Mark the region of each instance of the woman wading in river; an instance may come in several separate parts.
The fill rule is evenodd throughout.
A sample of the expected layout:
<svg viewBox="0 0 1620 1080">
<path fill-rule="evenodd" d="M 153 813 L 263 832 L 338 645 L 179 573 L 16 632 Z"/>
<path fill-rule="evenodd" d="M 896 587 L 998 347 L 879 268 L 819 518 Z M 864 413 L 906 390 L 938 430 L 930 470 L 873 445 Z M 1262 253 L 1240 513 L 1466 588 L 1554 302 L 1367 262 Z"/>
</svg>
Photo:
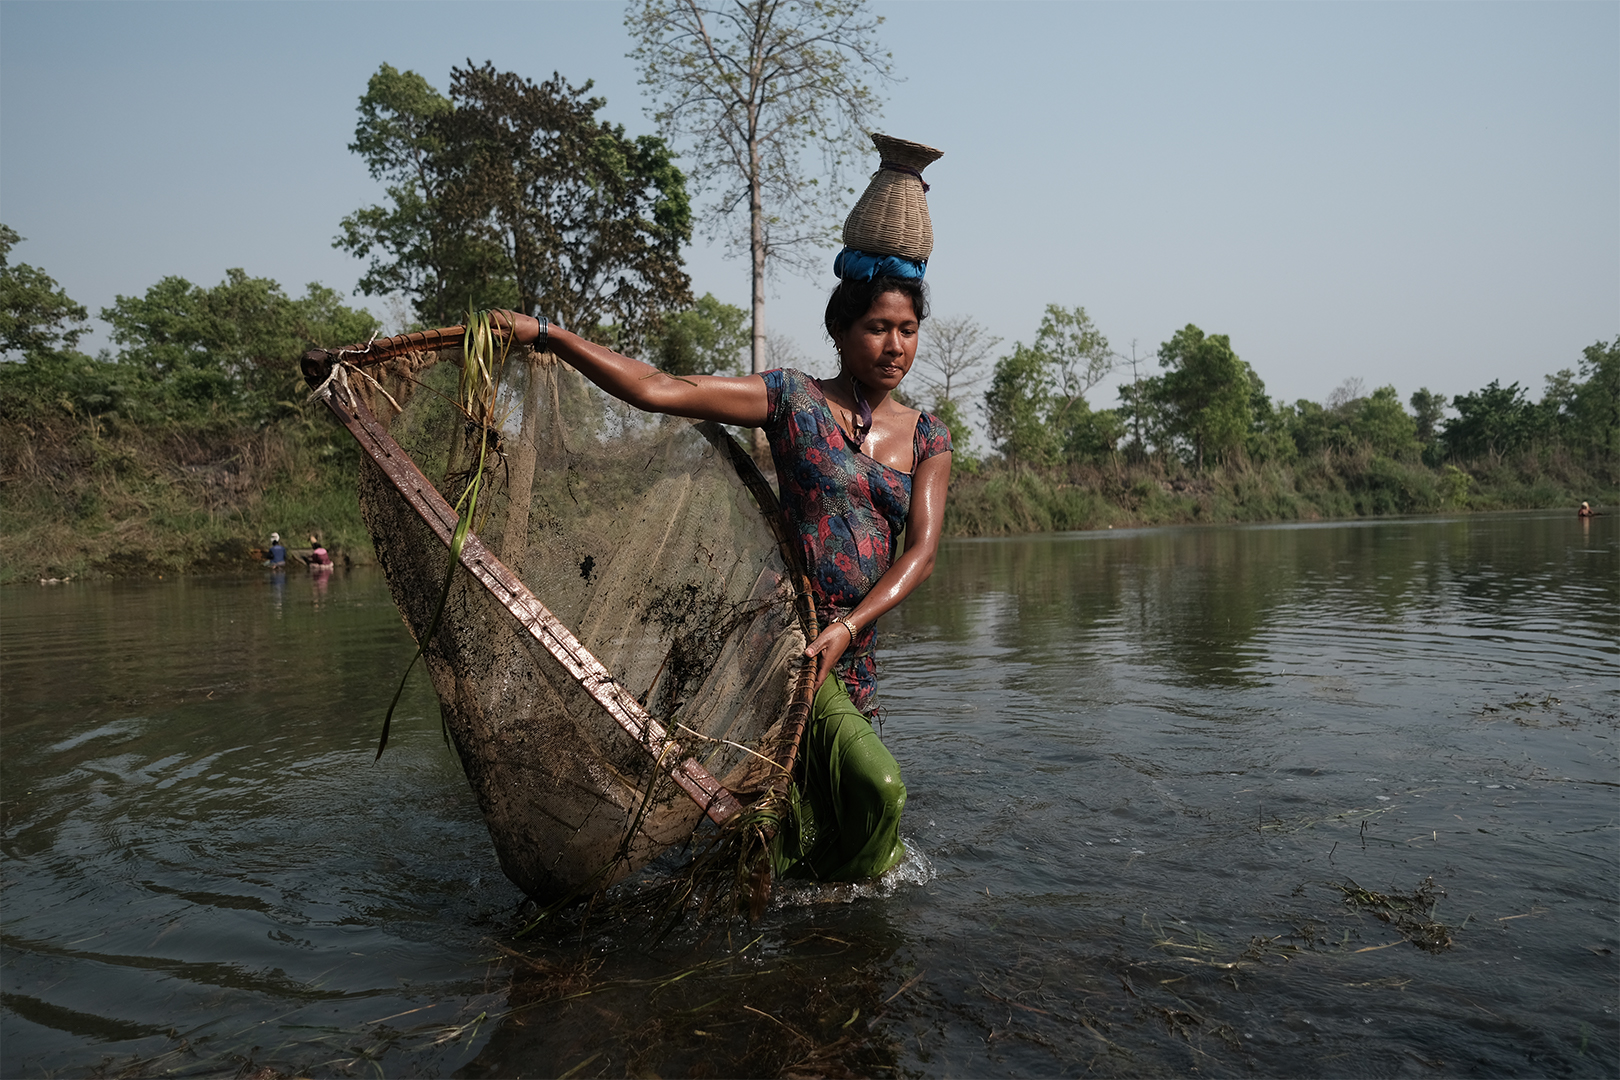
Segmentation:
<svg viewBox="0 0 1620 1080">
<path fill-rule="evenodd" d="M 922 276 L 932 244 L 920 171 L 940 154 L 927 148 L 874 135 L 885 162 L 845 226 L 846 247 L 834 263 L 841 280 L 828 301 L 824 325 L 839 355 L 838 375 L 822 380 L 788 368 L 740 377 L 673 376 L 585 340 L 543 319 L 506 313 L 520 341 L 551 351 L 615 397 L 644 410 L 765 430 L 776 467 L 783 509 L 799 543 L 823 629 L 804 652 L 816 665 L 817 694 L 800 753 L 800 827 L 780 834 L 775 855 L 778 873 L 822 880 L 854 880 L 882 874 L 905 853 L 898 831 L 906 794 L 897 764 L 868 722 L 875 707 L 875 621 L 906 598 L 932 571 L 940 537 L 952 456 L 949 432 L 937 418 L 902 405 L 891 396 L 912 367 L 927 306 Z M 904 554 L 894 555 L 902 531 L 906 538 Z"/>
</svg>

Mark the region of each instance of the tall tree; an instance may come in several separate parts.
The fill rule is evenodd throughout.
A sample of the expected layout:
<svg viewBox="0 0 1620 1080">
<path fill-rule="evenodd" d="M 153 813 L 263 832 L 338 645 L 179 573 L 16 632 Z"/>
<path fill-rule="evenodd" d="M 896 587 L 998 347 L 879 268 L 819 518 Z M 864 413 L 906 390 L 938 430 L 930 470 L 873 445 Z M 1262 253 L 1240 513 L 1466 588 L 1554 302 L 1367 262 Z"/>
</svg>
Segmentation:
<svg viewBox="0 0 1620 1080">
<path fill-rule="evenodd" d="M 1091 457 L 1113 449 L 1123 434 L 1123 421 L 1111 409 L 1095 414 L 1084 396 L 1118 364 L 1106 338 L 1096 327 L 1084 308 L 1048 304 L 1031 348 L 1017 342 L 1011 355 L 998 360 L 985 401 L 992 436 L 1011 459 L 1036 464 L 1053 464 L 1061 454 L 1072 459 Z"/>
<path fill-rule="evenodd" d="M 362 209 L 344 219 L 336 245 L 371 261 L 359 288 L 368 295 L 402 292 L 411 297 L 418 319 L 435 325 L 458 321 L 469 307 L 508 306 L 546 315 L 588 333 L 611 322 L 621 345 L 634 346 L 664 310 L 686 306 L 692 300 L 680 253 L 692 230 L 685 180 L 665 142 L 653 136 L 629 138 L 621 127 L 596 118 L 606 102 L 556 75 L 542 84 L 471 62 L 452 71 L 450 96 L 441 95 L 419 75 L 383 65 L 369 82 L 351 150 L 365 158 L 372 175 L 386 184 L 390 203 Z"/>
<path fill-rule="evenodd" d="M 681 250 L 692 234 L 685 180 L 664 140 L 649 135 L 628 139 L 623 127 L 595 119 L 606 100 L 587 96 L 591 83 L 571 87 L 559 74 L 541 84 L 485 65 L 452 69 L 451 97 L 456 107 L 439 125 L 445 136 L 438 171 L 445 181 L 439 205 L 459 232 L 498 248 L 515 287 L 520 310 L 552 316 L 565 325 L 590 334 L 600 323 L 615 323 L 623 346 L 634 348 L 662 311 L 691 304 L 690 279 L 684 270 Z"/>
<path fill-rule="evenodd" d="M 383 183 L 390 203 L 362 208 L 342 219 L 334 246 L 370 261 L 358 289 L 370 297 L 403 294 L 408 297 L 418 320 L 427 325 L 453 323 L 470 306 L 510 305 L 515 299 L 507 282 L 491 282 L 495 252 L 479 249 L 448 228 L 439 207 L 443 145 L 442 121 L 453 111 L 453 103 L 414 71 L 399 71 L 385 62 L 371 77 L 357 109 L 360 115 L 349 150 L 363 158 L 372 177 Z"/>
<path fill-rule="evenodd" d="M 767 334 L 766 343 L 767 369 L 790 367 L 804 369 L 810 362 L 794 338 L 779 332 L 773 331 Z M 750 332 L 747 347 L 750 357 L 752 348 L 752 337 Z"/>
<path fill-rule="evenodd" d="M 1572 410 L 1577 431 L 1596 460 L 1604 463 L 1611 477 L 1620 471 L 1620 335 L 1607 344 L 1601 340 L 1584 349 L 1579 371 L 1586 379 L 1576 387 Z"/>
<path fill-rule="evenodd" d="M 1413 411 L 1415 426 L 1415 436 L 1420 443 L 1427 445 L 1433 441 L 1439 424 L 1443 420 L 1448 401 L 1446 395 L 1433 393 L 1425 387 L 1414 392 L 1408 401 Z"/>
<path fill-rule="evenodd" d="M 1225 455 L 1241 445 L 1251 426 L 1252 371 L 1234 352 L 1226 335 L 1208 335 L 1190 323 L 1159 348 L 1160 365 L 1166 369 L 1159 387 L 1168 434 L 1185 440 L 1196 468 L 1203 469 L 1207 455 Z"/>
<path fill-rule="evenodd" d="M 1050 360 L 1044 353 L 1016 342 L 1012 353 L 997 361 L 984 400 L 990 437 L 1015 468 L 1021 464 L 1040 466 L 1054 463 L 1062 449 L 1061 438 L 1050 420 L 1056 392 Z"/>
<path fill-rule="evenodd" d="M 684 148 L 705 193 L 714 196 L 705 216 L 709 231 L 749 255 L 752 279 L 752 370 L 767 370 L 765 286 L 768 269 L 774 262 L 806 263 L 824 256 L 843 196 L 838 183 L 850 156 L 867 151 L 864 132 L 880 108 L 869 79 L 883 83 L 891 78 L 890 54 L 881 51 L 875 32 L 883 20 L 870 12 L 864 0 L 632 0 L 625 23 L 636 45 L 630 55 L 642 64 L 642 83 L 656 103 L 652 113 L 667 138 Z M 829 183 L 824 186 L 804 159 L 817 154 Z M 747 207 L 746 221 L 735 211 Z"/>
<path fill-rule="evenodd" d="M 10 250 L 23 239 L 10 227 L 0 223 L 0 352 L 19 354 L 23 358 L 64 348 L 72 349 L 87 331 L 88 309 L 72 300 L 45 271 L 24 263 L 10 264 Z"/>
<path fill-rule="evenodd" d="M 79 338 L 88 331 L 86 308 L 72 299 L 44 270 L 24 263 L 10 263 L 10 250 L 23 239 L 12 228 L 0 223 L 0 434 L 29 440 L 76 425 L 82 418 L 117 409 L 122 395 L 116 365 L 87 357 L 75 351 Z"/>
<path fill-rule="evenodd" d="M 1457 395 L 1451 403 L 1459 415 L 1446 423 L 1441 438 L 1450 456 L 1467 460 L 1484 455 L 1497 458 L 1519 448 L 1528 442 L 1534 431 L 1536 409 L 1517 382 L 1502 388 L 1498 379 L 1475 393 Z"/>
<path fill-rule="evenodd" d="M 1360 398 L 1349 420 L 1350 429 L 1356 439 L 1377 453 L 1392 459 L 1414 458 L 1420 450 L 1416 419 L 1401 406 L 1398 393 L 1392 384 L 1375 389 L 1371 395 Z"/>
<path fill-rule="evenodd" d="M 1158 415 L 1155 385 L 1152 378 L 1144 378 L 1141 372 L 1149 357 L 1138 354 L 1138 342 L 1133 338 L 1129 357 L 1119 356 L 1118 364 L 1130 366 L 1131 380 L 1119 387 L 1118 393 L 1121 403 L 1121 413 L 1131 437 L 1128 449 L 1130 456 L 1137 460 L 1146 459 L 1148 443 L 1155 438 Z"/>
<path fill-rule="evenodd" d="M 1250 426 L 1243 446 L 1252 460 L 1288 460 L 1293 457 L 1295 448 L 1289 430 L 1293 410 L 1272 400 L 1266 392 L 1264 382 L 1251 370 L 1250 413 Z"/>
<path fill-rule="evenodd" d="M 1108 339 L 1098 330 L 1082 305 L 1070 309 L 1056 304 L 1048 304 L 1035 338 L 1035 349 L 1047 358 L 1052 368 L 1052 382 L 1055 396 L 1053 422 L 1065 427 L 1069 411 L 1083 412 L 1086 408 L 1085 395 L 1115 369 L 1119 360 L 1110 348 Z"/>
<path fill-rule="evenodd" d="M 1349 376 L 1330 392 L 1324 404 L 1325 408 L 1335 412 L 1344 413 L 1366 396 L 1364 379 L 1357 376 Z"/>
</svg>

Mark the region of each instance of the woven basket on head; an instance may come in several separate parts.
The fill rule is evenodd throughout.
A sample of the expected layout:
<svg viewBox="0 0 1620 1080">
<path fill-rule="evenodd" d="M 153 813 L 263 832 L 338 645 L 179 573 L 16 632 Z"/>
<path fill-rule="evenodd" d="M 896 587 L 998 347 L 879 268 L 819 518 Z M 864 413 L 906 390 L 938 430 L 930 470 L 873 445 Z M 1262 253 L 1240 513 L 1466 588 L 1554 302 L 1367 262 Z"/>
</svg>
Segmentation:
<svg viewBox="0 0 1620 1080">
<path fill-rule="evenodd" d="M 944 155 L 942 151 L 920 144 L 873 133 L 871 137 L 881 156 L 882 165 L 845 221 L 843 236 L 844 245 L 870 254 L 893 255 L 916 260 L 927 260 L 933 247 L 933 236 L 921 173 L 926 166 Z"/>
</svg>

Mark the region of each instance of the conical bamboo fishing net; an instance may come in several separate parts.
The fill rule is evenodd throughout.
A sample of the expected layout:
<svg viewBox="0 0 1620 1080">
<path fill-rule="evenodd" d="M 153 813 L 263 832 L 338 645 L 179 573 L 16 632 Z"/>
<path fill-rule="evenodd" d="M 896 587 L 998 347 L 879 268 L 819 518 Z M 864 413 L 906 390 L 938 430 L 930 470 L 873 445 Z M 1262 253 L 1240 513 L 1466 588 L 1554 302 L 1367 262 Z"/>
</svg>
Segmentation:
<svg viewBox="0 0 1620 1080">
<path fill-rule="evenodd" d="M 792 705 L 809 700 L 801 654 L 814 619 L 800 574 L 776 527 L 774 498 L 739 445 L 719 426 L 644 415 L 613 401 L 551 355 L 514 350 L 492 393 L 489 426 L 470 423 L 457 397 L 458 349 L 355 363 L 333 407 L 362 441 L 360 505 L 397 604 L 422 648 L 449 730 L 485 816 L 505 873 L 532 896 L 548 902 L 613 882 L 690 836 L 704 813 L 718 820 L 768 789 L 783 790 Z M 438 625 L 433 615 L 445 583 L 454 504 L 476 466 L 482 441 L 485 461 L 477 512 Z M 402 452 L 416 469 L 395 467 Z"/>
<path fill-rule="evenodd" d="M 914 260 L 926 260 L 933 250 L 933 235 L 926 199 L 926 186 L 920 175 L 926 166 L 943 156 L 943 151 L 874 132 L 871 137 L 881 156 L 881 166 L 846 219 L 842 238 L 847 247 L 878 255 L 895 255 Z"/>
</svg>

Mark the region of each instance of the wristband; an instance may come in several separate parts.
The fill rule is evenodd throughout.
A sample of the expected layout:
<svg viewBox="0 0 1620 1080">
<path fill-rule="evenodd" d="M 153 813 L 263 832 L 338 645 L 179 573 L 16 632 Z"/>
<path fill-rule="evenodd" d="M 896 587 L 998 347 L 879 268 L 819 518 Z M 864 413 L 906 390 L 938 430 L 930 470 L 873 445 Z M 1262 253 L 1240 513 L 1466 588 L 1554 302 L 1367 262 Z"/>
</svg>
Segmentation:
<svg viewBox="0 0 1620 1080">
<path fill-rule="evenodd" d="M 843 625 L 849 634 L 851 643 L 853 643 L 857 635 L 857 630 L 854 624 L 846 617 L 841 617 L 834 620 Z"/>
<path fill-rule="evenodd" d="M 539 326 L 539 333 L 532 347 L 537 351 L 548 351 L 546 347 L 549 341 L 549 330 L 552 322 L 543 315 L 536 316 Z"/>
</svg>

